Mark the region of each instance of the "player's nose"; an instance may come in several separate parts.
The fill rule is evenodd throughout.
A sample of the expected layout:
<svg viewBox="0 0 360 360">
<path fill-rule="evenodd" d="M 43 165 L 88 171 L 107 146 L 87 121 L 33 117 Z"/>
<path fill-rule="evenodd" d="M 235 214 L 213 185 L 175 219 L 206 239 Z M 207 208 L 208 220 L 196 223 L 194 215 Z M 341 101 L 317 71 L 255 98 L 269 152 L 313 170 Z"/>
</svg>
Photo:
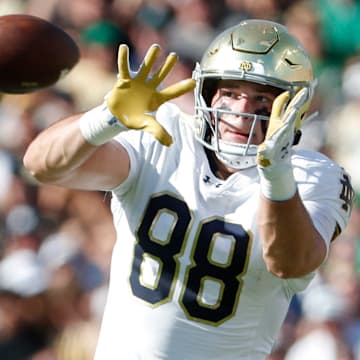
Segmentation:
<svg viewBox="0 0 360 360">
<path fill-rule="evenodd" d="M 250 114 L 254 111 L 251 99 L 246 95 L 242 95 L 237 98 L 233 105 L 233 111 L 239 114 L 235 116 L 240 117 L 246 119 L 249 117 L 244 114 Z"/>
</svg>

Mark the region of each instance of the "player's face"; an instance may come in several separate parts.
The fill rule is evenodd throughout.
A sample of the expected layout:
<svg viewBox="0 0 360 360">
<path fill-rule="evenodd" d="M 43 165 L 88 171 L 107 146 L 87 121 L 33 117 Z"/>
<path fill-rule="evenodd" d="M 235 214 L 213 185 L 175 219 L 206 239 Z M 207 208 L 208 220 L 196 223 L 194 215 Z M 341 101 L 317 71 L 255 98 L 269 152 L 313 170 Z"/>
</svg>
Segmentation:
<svg viewBox="0 0 360 360">
<path fill-rule="evenodd" d="M 212 107 L 231 111 L 239 113 L 246 113 L 270 116 L 272 104 L 276 96 L 280 94 L 281 90 L 276 88 L 259 84 L 244 81 L 228 80 L 220 80 L 218 84 L 217 89 L 211 103 Z M 228 114 L 221 113 L 221 117 L 218 125 L 219 135 L 222 140 L 231 142 L 242 143 L 247 143 L 249 138 L 250 131 L 254 120 L 250 117 L 244 115 Z M 261 121 L 257 121 L 252 138 L 251 143 L 257 145 L 263 141 L 267 124 L 261 124 Z"/>
</svg>

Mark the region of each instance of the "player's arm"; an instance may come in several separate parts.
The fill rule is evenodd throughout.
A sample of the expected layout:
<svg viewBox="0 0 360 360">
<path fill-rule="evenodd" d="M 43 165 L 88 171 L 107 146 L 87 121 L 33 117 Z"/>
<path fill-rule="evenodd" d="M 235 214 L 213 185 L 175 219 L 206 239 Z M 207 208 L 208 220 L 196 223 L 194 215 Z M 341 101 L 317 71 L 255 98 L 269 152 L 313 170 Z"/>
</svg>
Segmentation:
<svg viewBox="0 0 360 360">
<path fill-rule="evenodd" d="M 260 236 L 262 240 L 264 260 L 269 271 L 283 278 L 294 278 L 303 276 L 317 269 L 325 259 L 326 253 L 326 245 L 325 241 L 316 229 L 309 215 L 298 194 L 291 161 L 291 149 L 296 129 L 300 127 L 301 120 L 308 108 L 311 100 L 311 94 L 309 89 L 302 89 L 287 106 L 289 94 L 285 92 L 275 99 L 265 140 L 259 147 L 258 156 L 258 167 L 262 194 L 260 198 L 258 220 Z"/>
<path fill-rule="evenodd" d="M 45 130 L 37 136 L 29 146 L 26 152 L 23 160 L 25 166 L 28 170 L 39 182 L 79 189 L 95 190 L 102 189 L 110 189 L 121 183 L 127 177 L 129 170 L 129 158 L 124 148 L 116 141 L 109 141 L 100 146 L 96 146 L 89 143 L 84 137 L 79 126 L 79 120 L 82 115 L 75 115 L 66 119 L 62 120 Z"/>
<path fill-rule="evenodd" d="M 258 221 L 260 234 L 263 246 L 263 256 L 266 264 L 269 271 L 282 278 L 295 278 L 303 276 L 315 270 L 321 265 L 325 258 L 326 254 L 326 245 L 325 241 L 316 229 L 297 192 L 293 197 L 285 201 L 271 201 L 262 195 L 260 199 Z"/>
<path fill-rule="evenodd" d="M 89 111 L 81 116 L 74 116 L 58 123 L 41 133 L 30 145 L 24 157 L 24 163 L 33 176 L 41 182 L 76 188 L 89 189 L 110 189 L 118 185 L 127 178 L 130 166 L 127 152 L 119 143 L 113 140 L 115 136 L 130 129 L 147 131 L 151 133 L 158 141 L 167 146 L 171 144 L 172 138 L 160 124 L 155 120 L 154 113 L 162 103 L 179 96 L 193 89 L 195 85 L 194 80 L 187 79 L 159 91 L 159 86 L 177 62 L 177 57 L 175 53 L 170 54 L 156 72 L 152 73 L 153 67 L 157 59 L 160 49 L 157 44 L 150 47 L 137 74 L 133 76 L 129 68 L 129 60 L 128 47 L 120 44 L 118 56 L 118 75 L 116 83 L 103 104 Z"/>
</svg>

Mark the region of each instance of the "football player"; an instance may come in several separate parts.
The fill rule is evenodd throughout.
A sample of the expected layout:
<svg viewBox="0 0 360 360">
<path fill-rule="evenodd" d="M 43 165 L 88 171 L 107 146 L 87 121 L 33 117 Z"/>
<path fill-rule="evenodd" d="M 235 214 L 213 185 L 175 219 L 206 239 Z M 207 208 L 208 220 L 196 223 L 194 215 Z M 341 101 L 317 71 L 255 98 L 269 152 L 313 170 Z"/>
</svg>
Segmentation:
<svg viewBox="0 0 360 360">
<path fill-rule="evenodd" d="M 24 157 L 24 165 L 41 182 L 79 189 L 111 191 L 114 222 L 118 236 L 113 252 L 109 292 L 96 354 L 96 360 L 143 359 L 197 360 L 201 359 L 264 360 L 271 350 L 293 295 L 306 288 L 316 271 L 327 258 L 331 241 L 344 229 L 349 220 L 353 198 L 349 176 L 341 167 L 320 153 L 296 149 L 302 121 L 308 110 L 314 90 L 313 72 L 309 58 L 300 44 L 281 24 L 263 20 L 247 20 L 223 32 L 212 42 L 194 71 L 194 76 L 164 89 L 160 85 L 178 60 L 172 52 L 159 68 L 154 69 L 160 49 L 157 45 L 151 46 L 137 72 L 130 70 L 127 45 L 119 46 L 117 80 L 103 104 L 87 112 L 64 119 L 41 133 L 30 145 Z M 171 100 L 195 88 L 195 110 L 193 115 L 184 114 Z"/>
</svg>

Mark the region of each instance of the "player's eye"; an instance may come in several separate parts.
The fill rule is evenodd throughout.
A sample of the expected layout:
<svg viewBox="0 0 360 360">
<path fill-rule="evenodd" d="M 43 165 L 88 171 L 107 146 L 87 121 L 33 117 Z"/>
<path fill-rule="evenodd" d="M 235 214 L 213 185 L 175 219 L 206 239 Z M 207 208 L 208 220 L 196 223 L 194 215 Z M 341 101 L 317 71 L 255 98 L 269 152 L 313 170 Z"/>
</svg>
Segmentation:
<svg viewBox="0 0 360 360">
<path fill-rule="evenodd" d="M 274 99 L 269 96 L 265 95 L 257 95 L 256 98 L 256 102 L 263 104 L 272 104 L 273 100 Z"/>
<path fill-rule="evenodd" d="M 220 96 L 223 97 L 232 98 L 236 98 L 237 96 L 234 92 L 228 89 L 220 89 L 219 92 Z"/>
</svg>

